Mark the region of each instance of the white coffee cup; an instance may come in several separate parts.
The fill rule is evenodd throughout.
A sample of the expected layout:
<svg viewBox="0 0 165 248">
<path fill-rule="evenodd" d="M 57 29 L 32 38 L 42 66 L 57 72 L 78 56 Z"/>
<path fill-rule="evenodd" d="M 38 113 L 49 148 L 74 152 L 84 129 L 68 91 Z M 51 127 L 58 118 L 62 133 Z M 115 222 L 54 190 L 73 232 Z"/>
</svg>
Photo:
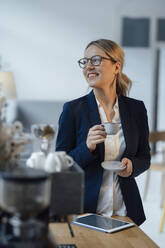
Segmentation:
<svg viewBox="0 0 165 248">
<path fill-rule="evenodd" d="M 60 152 L 56 152 L 56 153 L 59 157 L 61 161 L 61 169 L 64 170 L 68 169 L 70 167 L 74 164 L 74 160 L 68 155 L 67 155 L 65 151 L 58 151 Z"/>
<path fill-rule="evenodd" d="M 46 171 L 51 173 L 55 172 L 59 172 L 67 169 L 73 165 L 74 161 L 70 156 L 65 153 L 67 152 L 61 151 L 59 152 L 55 152 L 49 153 L 46 159 L 45 164 L 45 169 Z"/>
<path fill-rule="evenodd" d="M 45 170 L 50 173 L 59 172 L 62 170 L 61 165 L 61 160 L 57 154 L 55 153 L 57 152 L 51 152 L 53 153 L 49 153 L 46 159 L 45 164 Z"/>
<path fill-rule="evenodd" d="M 105 122 L 103 123 L 102 124 L 102 125 L 104 128 L 107 135 L 114 135 L 118 132 L 120 123 L 109 122 Z"/>
</svg>

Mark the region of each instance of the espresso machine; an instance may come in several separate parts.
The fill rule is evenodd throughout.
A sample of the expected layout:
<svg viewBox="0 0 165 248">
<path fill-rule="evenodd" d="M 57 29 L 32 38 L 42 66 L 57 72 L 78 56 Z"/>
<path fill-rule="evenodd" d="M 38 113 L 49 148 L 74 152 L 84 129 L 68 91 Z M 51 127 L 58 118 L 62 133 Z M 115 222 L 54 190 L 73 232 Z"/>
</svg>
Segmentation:
<svg viewBox="0 0 165 248">
<path fill-rule="evenodd" d="M 49 174 L 44 171 L 23 166 L 12 170 L 8 170 L 0 173 L 0 248 L 46 248 L 69 247 L 77 247 L 75 246 L 57 245 L 49 230 L 48 226 L 50 222 L 69 222 L 68 220 L 76 214 L 82 213 L 83 207 L 84 178 L 84 174 L 81 168 L 75 163 L 68 171 Z M 72 230 L 70 230 L 72 235 L 73 236 Z"/>
<path fill-rule="evenodd" d="M 49 209 L 50 201 L 51 185 L 50 176 L 43 171 L 30 168 L 18 168 L 11 171 L 7 171 L 0 174 L 0 247 L 4 248 L 55 248 L 56 246 L 55 241 L 51 240 L 49 236 L 48 224 L 49 220 Z"/>
</svg>

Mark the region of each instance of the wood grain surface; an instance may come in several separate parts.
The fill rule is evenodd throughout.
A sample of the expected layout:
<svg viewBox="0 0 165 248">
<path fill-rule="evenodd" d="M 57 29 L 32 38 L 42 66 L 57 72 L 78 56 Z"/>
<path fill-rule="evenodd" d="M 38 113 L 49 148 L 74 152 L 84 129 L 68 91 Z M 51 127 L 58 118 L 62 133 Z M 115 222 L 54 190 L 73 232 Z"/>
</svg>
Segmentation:
<svg viewBox="0 0 165 248">
<path fill-rule="evenodd" d="M 76 244 L 77 248 L 132 248 L 155 248 L 159 247 L 138 227 L 136 226 L 113 233 L 105 233 L 78 226 L 72 224 L 73 232 L 74 230 L 75 237 L 71 237 L 68 226 L 66 223 L 59 223 L 55 224 L 50 224 L 50 229 L 52 232 L 58 244 Z M 117 219 L 128 221 L 132 221 L 127 217 L 121 217 L 117 216 L 116 219 Z"/>
</svg>

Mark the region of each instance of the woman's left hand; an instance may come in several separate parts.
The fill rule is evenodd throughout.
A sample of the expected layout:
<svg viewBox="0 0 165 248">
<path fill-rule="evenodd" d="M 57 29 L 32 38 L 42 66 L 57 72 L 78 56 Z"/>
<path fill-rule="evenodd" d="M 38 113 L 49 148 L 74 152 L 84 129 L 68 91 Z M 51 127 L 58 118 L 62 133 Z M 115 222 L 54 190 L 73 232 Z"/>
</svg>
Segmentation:
<svg viewBox="0 0 165 248">
<path fill-rule="evenodd" d="M 123 171 L 118 172 L 118 175 L 122 177 L 129 177 L 132 173 L 133 169 L 132 162 L 131 160 L 127 158 L 123 158 L 121 162 L 121 166 L 123 167 L 127 166 L 126 167 Z"/>
</svg>

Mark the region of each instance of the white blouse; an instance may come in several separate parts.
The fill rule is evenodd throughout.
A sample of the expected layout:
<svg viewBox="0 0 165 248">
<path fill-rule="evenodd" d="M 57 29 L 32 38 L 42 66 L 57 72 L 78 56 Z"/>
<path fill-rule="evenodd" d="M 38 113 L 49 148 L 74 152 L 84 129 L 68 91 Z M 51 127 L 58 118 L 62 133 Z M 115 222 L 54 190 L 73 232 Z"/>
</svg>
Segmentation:
<svg viewBox="0 0 165 248">
<path fill-rule="evenodd" d="M 112 171 L 104 170 L 102 183 L 99 194 L 97 209 L 97 213 L 107 216 L 118 215 L 122 216 L 126 216 L 127 213 L 123 198 L 119 184 L 118 177 L 117 173 Z M 120 123 L 118 132 L 114 135 L 107 135 L 106 139 L 105 140 L 105 159 L 103 160 L 116 161 L 120 161 L 120 159 L 124 151 L 126 146 L 122 128 L 121 123 L 119 112 L 118 99 L 117 99 L 113 109 L 114 109 L 115 113 L 115 114 L 112 120 L 115 123 Z M 102 123 L 107 121 L 107 119 L 104 110 L 102 106 L 98 101 L 97 98 L 96 100 L 98 107 L 101 120 Z"/>
</svg>

